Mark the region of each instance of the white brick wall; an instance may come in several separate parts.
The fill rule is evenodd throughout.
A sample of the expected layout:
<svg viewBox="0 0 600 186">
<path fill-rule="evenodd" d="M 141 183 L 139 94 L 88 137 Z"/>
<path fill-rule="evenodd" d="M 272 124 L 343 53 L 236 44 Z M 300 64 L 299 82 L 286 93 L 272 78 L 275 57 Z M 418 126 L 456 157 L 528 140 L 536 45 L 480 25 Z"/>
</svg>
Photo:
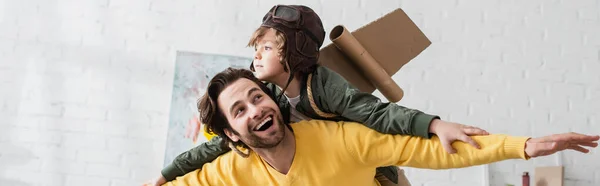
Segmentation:
<svg viewBox="0 0 600 186">
<path fill-rule="evenodd" d="M 598 133 L 597 117 L 600 76 L 593 72 L 600 66 L 600 40 L 595 33 L 600 31 L 599 1 L 531 1 L 523 2 L 451 1 L 447 2 L 431 1 L 404 1 L 402 6 L 409 16 L 423 18 L 414 20 L 432 40 L 432 46 L 405 67 L 393 77 L 403 87 L 409 87 L 408 93 L 401 104 L 411 107 L 421 108 L 427 112 L 439 114 L 455 121 L 482 127 L 491 132 L 539 136 L 568 131 Z M 572 152 L 563 153 L 562 161 L 565 166 L 566 185 L 600 185 L 598 178 L 600 163 L 595 150 L 591 156 Z M 507 183 L 520 185 L 520 174 L 525 171 L 532 172 L 536 166 L 556 165 L 556 155 L 527 162 L 515 160 L 492 164 L 490 168 L 490 184 L 499 186 Z M 467 169 L 449 171 L 460 177 L 452 185 L 480 185 L 478 172 L 466 173 Z M 427 107 L 422 106 L 423 100 L 427 100 Z M 465 104 L 469 111 L 464 113 Z M 438 6 L 426 6 L 434 3 Z M 469 184 L 474 179 L 475 184 Z"/>
<path fill-rule="evenodd" d="M 20 1 L 0 0 L 0 119 L 0 185 L 104 185 L 117 186 L 138 184 L 158 174 L 161 169 L 166 135 L 175 50 L 182 50 L 248 56 L 253 52 L 244 46 L 249 36 L 259 23 L 266 10 L 276 3 L 302 3 L 312 7 L 321 15 L 327 30 L 340 23 L 353 30 L 398 7 L 402 7 L 433 42 L 432 46 L 405 67 L 393 78 L 408 92 L 400 104 L 443 116 L 450 120 L 483 127 L 491 132 L 538 136 L 567 131 L 600 132 L 600 76 L 596 73 L 600 67 L 600 2 L 596 0 L 576 1 L 477 1 L 473 0 L 451 1 L 432 0 L 418 1 L 298 1 L 136 0 L 121 1 L 113 0 L 76 1 L 72 0 L 34 0 Z M 457 185 L 482 185 L 480 166 L 456 170 L 436 171 L 407 168 L 407 172 L 414 186 Z M 584 155 L 568 152 L 563 155 L 567 185 L 600 185 L 600 162 L 596 155 Z M 521 172 L 528 171 L 539 165 L 555 165 L 555 156 L 526 162 L 508 161 L 490 165 L 491 185 L 518 184 Z"/>
</svg>

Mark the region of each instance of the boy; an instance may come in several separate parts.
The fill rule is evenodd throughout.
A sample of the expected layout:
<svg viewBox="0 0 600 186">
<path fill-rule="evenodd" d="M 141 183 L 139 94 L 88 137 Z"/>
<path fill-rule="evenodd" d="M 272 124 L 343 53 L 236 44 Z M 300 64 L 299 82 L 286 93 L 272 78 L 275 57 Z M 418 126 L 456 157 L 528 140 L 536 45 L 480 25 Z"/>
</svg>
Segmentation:
<svg viewBox="0 0 600 186">
<path fill-rule="evenodd" d="M 325 37 L 325 32 L 320 19 L 313 10 L 305 6 L 296 6 L 276 5 L 264 16 L 262 26 L 255 31 L 248 45 L 256 48 L 254 60 L 250 67 L 261 81 L 266 81 L 272 95 L 277 95 L 276 100 L 280 106 L 285 120 L 295 122 L 302 120 L 318 119 L 356 121 L 382 133 L 411 135 L 430 138 L 432 134 L 436 134 L 442 142 L 444 149 L 449 152 L 455 151 L 450 145 L 455 140 L 465 141 L 478 148 L 477 144 L 466 135 L 487 135 L 486 131 L 473 127 L 443 121 L 437 116 L 429 115 L 417 110 L 406 108 L 393 103 L 382 103 L 379 98 L 367 93 L 361 92 L 350 84 L 338 74 L 317 64 L 320 49 Z M 214 137 L 208 142 L 204 143 L 193 149 L 178 156 L 173 163 L 164 169 L 158 183 L 163 183 L 202 167 L 203 164 L 211 161 L 229 150 L 221 144 L 222 138 Z M 398 173 L 398 167 L 382 167 L 377 169 L 376 179 L 383 185 L 398 185 L 405 186 L 410 185 L 402 171 Z"/>
</svg>

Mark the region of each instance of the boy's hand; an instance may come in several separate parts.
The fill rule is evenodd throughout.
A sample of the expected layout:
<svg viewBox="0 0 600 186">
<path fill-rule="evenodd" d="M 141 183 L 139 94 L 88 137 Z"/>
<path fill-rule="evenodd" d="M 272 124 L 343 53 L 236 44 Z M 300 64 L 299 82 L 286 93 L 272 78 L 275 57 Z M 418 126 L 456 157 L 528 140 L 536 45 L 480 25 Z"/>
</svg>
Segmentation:
<svg viewBox="0 0 600 186">
<path fill-rule="evenodd" d="M 451 145 L 454 141 L 459 140 L 470 144 L 479 150 L 480 146 L 469 136 L 472 135 L 488 135 L 489 133 L 482 129 L 476 127 L 464 125 L 456 123 L 449 122 L 438 119 L 434 119 L 431 123 L 429 130 L 430 133 L 434 133 L 438 136 L 443 147 L 447 152 L 451 154 L 456 153 L 456 151 Z"/>
</svg>

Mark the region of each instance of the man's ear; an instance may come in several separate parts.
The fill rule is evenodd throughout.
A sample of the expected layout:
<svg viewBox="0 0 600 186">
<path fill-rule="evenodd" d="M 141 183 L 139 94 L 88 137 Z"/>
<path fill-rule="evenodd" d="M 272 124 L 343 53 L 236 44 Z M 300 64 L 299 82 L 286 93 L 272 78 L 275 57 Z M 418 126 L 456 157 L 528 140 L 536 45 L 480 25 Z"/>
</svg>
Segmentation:
<svg viewBox="0 0 600 186">
<path fill-rule="evenodd" d="M 234 142 L 238 142 L 239 140 L 238 136 L 237 136 L 234 134 L 228 129 L 224 129 L 224 133 Z"/>
</svg>

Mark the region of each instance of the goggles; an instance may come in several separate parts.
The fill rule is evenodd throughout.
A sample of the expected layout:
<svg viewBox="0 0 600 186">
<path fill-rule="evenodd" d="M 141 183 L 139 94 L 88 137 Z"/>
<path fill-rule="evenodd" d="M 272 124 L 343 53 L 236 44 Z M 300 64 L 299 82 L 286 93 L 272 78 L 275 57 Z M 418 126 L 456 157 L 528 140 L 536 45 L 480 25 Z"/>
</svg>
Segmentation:
<svg viewBox="0 0 600 186">
<path fill-rule="evenodd" d="M 289 28 L 296 29 L 300 29 L 316 43 L 320 43 L 316 36 L 311 32 L 307 28 L 303 27 L 302 17 L 302 13 L 300 9 L 296 7 L 285 5 L 276 5 L 270 10 L 268 14 L 263 17 L 263 23 L 272 19 L 272 22 L 282 24 Z"/>
<path fill-rule="evenodd" d="M 269 12 L 271 13 L 266 14 L 263 18 L 263 22 L 267 21 L 267 19 L 272 18 L 274 22 L 285 24 L 287 27 L 296 28 L 296 29 L 300 27 L 299 23 L 300 17 L 301 19 L 300 11 L 295 7 L 284 5 L 275 5 Z"/>
</svg>

